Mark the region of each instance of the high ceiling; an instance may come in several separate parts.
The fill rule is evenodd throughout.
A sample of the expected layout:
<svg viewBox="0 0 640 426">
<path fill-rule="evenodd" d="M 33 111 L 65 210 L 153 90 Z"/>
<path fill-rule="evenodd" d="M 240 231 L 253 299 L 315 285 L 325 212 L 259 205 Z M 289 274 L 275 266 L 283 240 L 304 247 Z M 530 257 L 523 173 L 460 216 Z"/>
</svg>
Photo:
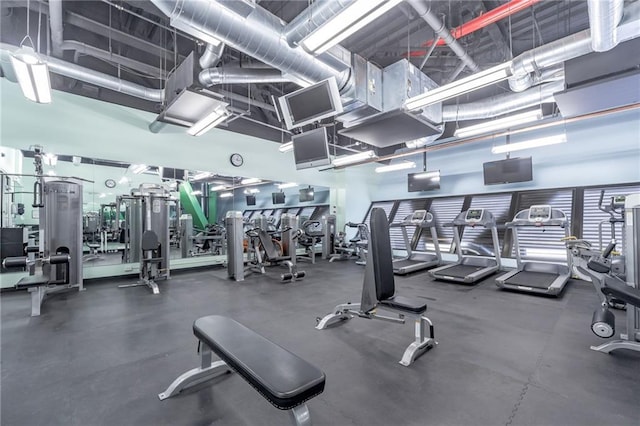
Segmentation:
<svg viewBox="0 0 640 426">
<path fill-rule="evenodd" d="M 198 59 L 207 44 L 192 35 L 172 27 L 169 19 L 150 1 L 93 0 L 89 1 L 62 1 L 64 49 L 58 58 L 149 88 L 164 88 L 166 76 L 193 51 Z M 534 2 L 527 8 L 459 39 L 461 45 L 481 70 L 509 60 L 523 52 L 589 28 L 587 1 L 567 0 Z M 459 57 L 446 45 L 438 46 L 425 63 L 426 42 L 437 38 L 434 31 L 407 2 L 403 2 L 341 43 L 344 48 L 363 57 L 381 69 L 406 57 L 439 85 L 472 73 L 469 67 L 461 70 Z M 271 95 L 278 96 L 298 89 L 294 83 L 247 83 L 241 84 L 223 84 L 211 87 L 210 91 L 222 93 L 235 111 L 247 111 L 244 115 L 227 123 L 230 130 L 280 142 L 289 139 L 290 133 L 282 130 L 272 105 Z M 49 5 L 47 1 L 3 0 L 0 4 L 0 42 L 18 46 L 27 32 L 27 10 L 29 22 L 29 33 L 41 52 L 50 56 L 55 55 L 54 41 L 49 36 Z M 158 113 L 162 111 L 164 104 L 140 99 L 67 77 L 56 75 L 51 80 L 55 89 Z M 450 0 L 429 2 L 431 12 L 441 18 L 448 29 L 453 29 L 505 4 L 509 1 Z M 306 9 L 314 6 L 312 0 L 294 1 L 256 0 L 256 7 L 265 9 L 285 22 L 289 22 Z M 256 59 L 234 49 L 226 47 L 218 67 L 266 67 Z M 507 82 L 491 86 L 460 98 L 455 102 L 466 102 L 510 91 Z M 334 142 L 344 146 L 353 146 L 353 141 L 342 138 Z"/>
</svg>

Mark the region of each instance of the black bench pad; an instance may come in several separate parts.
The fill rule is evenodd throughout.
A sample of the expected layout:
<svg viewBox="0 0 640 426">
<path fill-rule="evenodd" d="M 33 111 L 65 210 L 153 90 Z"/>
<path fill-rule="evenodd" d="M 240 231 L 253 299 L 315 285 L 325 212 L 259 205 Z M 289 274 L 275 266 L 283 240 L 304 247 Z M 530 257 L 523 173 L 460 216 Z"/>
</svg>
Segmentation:
<svg viewBox="0 0 640 426">
<path fill-rule="evenodd" d="M 16 289 L 21 289 L 33 287 L 47 285 L 51 279 L 47 276 L 41 275 L 32 275 L 25 277 L 21 278 L 15 286 Z"/>
<path fill-rule="evenodd" d="M 197 319 L 193 326 L 195 336 L 247 381 L 278 409 L 287 410 L 295 407 L 323 392 L 325 384 L 325 374 L 320 370 L 311 364 L 232 319 L 225 317 L 214 315 Z"/>
<path fill-rule="evenodd" d="M 416 314 L 421 314 L 425 312 L 427 308 L 426 303 L 424 303 L 415 299 L 399 296 L 394 296 L 387 299 L 381 300 L 379 303 L 380 305 L 399 310 Z"/>
<path fill-rule="evenodd" d="M 636 307 L 640 307 L 640 290 L 635 289 L 630 286 L 626 285 L 608 277 L 605 280 L 605 284 L 601 291 L 606 295 L 610 295 L 615 297 L 619 299 Z"/>
</svg>

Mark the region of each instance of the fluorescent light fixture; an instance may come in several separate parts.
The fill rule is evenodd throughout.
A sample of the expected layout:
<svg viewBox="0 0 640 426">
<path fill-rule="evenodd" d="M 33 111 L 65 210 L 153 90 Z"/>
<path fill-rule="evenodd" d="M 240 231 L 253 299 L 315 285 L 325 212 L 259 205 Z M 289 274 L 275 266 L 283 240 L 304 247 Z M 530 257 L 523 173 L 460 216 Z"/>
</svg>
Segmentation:
<svg viewBox="0 0 640 426">
<path fill-rule="evenodd" d="M 72 156 L 72 162 L 74 166 L 79 166 L 82 162 L 82 157 L 78 156 Z"/>
<path fill-rule="evenodd" d="M 291 182 L 287 183 L 283 183 L 277 184 L 275 185 L 280 189 L 290 188 L 300 186 L 296 183 Z"/>
<path fill-rule="evenodd" d="M 207 132 L 221 123 L 229 116 L 229 114 L 224 106 L 218 106 L 218 107 L 201 119 L 192 125 L 187 131 L 187 133 L 193 136 L 199 136 Z"/>
<path fill-rule="evenodd" d="M 149 166 L 142 164 L 132 164 L 129 166 L 129 170 L 133 173 L 136 174 L 140 174 L 144 172 L 149 169 Z"/>
<path fill-rule="evenodd" d="M 241 180 L 241 184 L 244 185 L 253 184 L 262 182 L 262 180 L 258 178 L 246 178 Z"/>
<path fill-rule="evenodd" d="M 408 110 L 415 110 L 423 108 L 429 105 L 443 101 L 507 79 L 511 76 L 511 61 L 499 65 L 477 73 L 429 91 L 420 95 L 410 98 L 405 101 L 404 108 Z"/>
<path fill-rule="evenodd" d="M 25 97 L 30 100 L 39 103 L 51 103 L 52 99 L 48 65 L 42 61 L 32 47 L 26 46 L 22 46 L 9 56 L 16 75 L 20 87 Z"/>
<path fill-rule="evenodd" d="M 412 161 L 404 161 L 399 163 L 382 166 L 377 167 L 375 170 L 376 173 L 381 173 L 394 171 L 407 169 L 414 168 L 416 167 L 416 163 Z"/>
<path fill-rule="evenodd" d="M 200 173 L 196 173 L 192 178 L 192 180 L 201 180 L 212 176 L 213 174 L 210 172 L 198 172 Z"/>
<path fill-rule="evenodd" d="M 218 197 L 223 198 L 228 198 L 233 197 L 233 192 L 225 192 L 218 195 L 220 196 Z"/>
<path fill-rule="evenodd" d="M 424 137 L 405 142 L 405 147 L 413 149 L 418 148 L 427 144 L 427 139 L 428 138 Z"/>
<path fill-rule="evenodd" d="M 454 136 L 459 137 L 467 137 L 485 133 L 496 130 L 504 129 L 531 122 L 536 121 L 542 118 L 542 113 L 539 109 L 530 111 L 494 120 L 488 121 L 474 125 L 460 128 L 454 132 Z"/>
<path fill-rule="evenodd" d="M 249 188 L 244 190 L 244 194 L 248 194 L 247 195 L 251 194 L 255 194 L 260 192 L 260 190 L 256 188 Z"/>
<path fill-rule="evenodd" d="M 413 175 L 414 179 L 435 179 L 439 180 L 440 178 L 440 170 L 435 170 L 437 171 L 426 171 L 422 173 L 418 173 Z"/>
<path fill-rule="evenodd" d="M 128 177 L 124 176 L 123 176 L 119 179 L 118 184 L 126 184 L 130 182 L 130 179 Z"/>
<path fill-rule="evenodd" d="M 195 190 L 194 192 L 193 190 L 191 194 L 194 195 L 202 195 L 202 191 L 200 190 Z"/>
<path fill-rule="evenodd" d="M 51 153 L 47 153 L 43 155 L 42 158 L 43 159 L 45 164 L 51 166 L 56 166 L 58 158 L 57 155 Z"/>
<path fill-rule="evenodd" d="M 210 188 L 210 191 L 216 191 L 223 190 L 227 187 L 224 185 L 218 185 Z"/>
<path fill-rule="evenodd" d="M 288 143 L 281 144 L 278 149 L 279 149 L 279 151 L 284 153 L 289 151 L 293 150 L 293 142 L 286 142 Z"/>
<path fill-rule="evenodd" d="M 320 54 L 339 43 L 391 9 L 403 0 L 356 0 L 310 34 L 301 41 L 303 48 L 309 52 Z"/>
<path fill-rule="evenodd" d="M 377 157 L 372 149 L 368 151 L 366 151 L 351 155 L 340 157 L 333 160 L 332 164 L 337 167 L 370 159 Z"/>
<path fill-rule="evenodd" d="M 494 146 L 491 150 L 493 154 L 498 154 L 533 148 L 551 145 L 556 144 L 563 143 L 567 141 L 565 133 L 557 135 L 529 140 L 521 142 L 507 144 L 498 146 Z"/>
</svg>

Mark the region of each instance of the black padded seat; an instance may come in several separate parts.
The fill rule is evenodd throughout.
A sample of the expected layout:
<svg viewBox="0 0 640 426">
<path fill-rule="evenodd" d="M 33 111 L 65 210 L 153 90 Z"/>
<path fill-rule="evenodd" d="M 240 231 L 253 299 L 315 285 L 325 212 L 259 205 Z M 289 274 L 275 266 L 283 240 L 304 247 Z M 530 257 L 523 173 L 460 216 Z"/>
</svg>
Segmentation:
<svg viewBox="0 0 640 426">
<path fill-rule="evenodd" d="M 15 286 L 16 289 L 21 289 L 33 287 L 47 285 L 51 279 L 47 276 L 41 275 L 32 275 L 25 277 L 21 278 Z"/>
<path fill-rule="evenodd" d="M 325 384 L 325 374 L 316 367 L 292 353 L 230 318 L 214 315 L 197 319 L 193 326 L 195 336 L 205 344 L 231 368 L 240 375 L 277 408 L 288 411 L 323 392 Z"/>
<path fill-rule="evenodd" d="M 614 297 L 632 305 L 636 307 L 640 307 L 640 290 L 635 289 L 625 284 L 616 281 L 612 279 L 605 279 L 605 284 L 601 291 L 606 295 L 610 295 Z"/>
<path fill-rule="evenodd" d="M 427 304 L 414 299 L 401 296 L 394 296 L 384 300 L 379 301 L 379 304 L 385 306 L 398 310 L 416 314 L 421 314 L 425 312 L 427 308 Z"/>
</svg>

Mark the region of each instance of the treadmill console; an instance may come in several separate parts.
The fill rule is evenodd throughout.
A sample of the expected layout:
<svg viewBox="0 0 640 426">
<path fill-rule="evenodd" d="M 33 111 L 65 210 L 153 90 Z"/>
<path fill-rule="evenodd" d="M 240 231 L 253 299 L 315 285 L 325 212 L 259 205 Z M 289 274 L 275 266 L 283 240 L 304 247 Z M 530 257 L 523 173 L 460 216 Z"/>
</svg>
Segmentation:
<svg viewBox="0 0 640 426">
<path fill-rule="evenodd" d="M 425 220 L 427 216 L 427 211 L 425 210 L 417 210 L 411 215 L 410 222 L 414 224 L 419 224 L 425 221 Z"/>
<path fill-rule="evenodd" d="M 615 210 L 616 209 L 624 208 L 626 199 L 626 195 L 617 195 L 613 197 L 612 198 L 612 206 Z"/>
<path fill-rule="evenodd" d="M 551 218 L 551 205 L 534 205 L 529 208 L 529 216 L 528 218 L 530 222 L 537 223 L 548 222 Z"/>
<path fill-rule="evenodd" d="M 475 224 L 481 221 L 483 216 L 484 210 L 485 209 L 469 209 L 466 214 L 465 219 L 466 222 L 471 224 Z"/>
</svg>

